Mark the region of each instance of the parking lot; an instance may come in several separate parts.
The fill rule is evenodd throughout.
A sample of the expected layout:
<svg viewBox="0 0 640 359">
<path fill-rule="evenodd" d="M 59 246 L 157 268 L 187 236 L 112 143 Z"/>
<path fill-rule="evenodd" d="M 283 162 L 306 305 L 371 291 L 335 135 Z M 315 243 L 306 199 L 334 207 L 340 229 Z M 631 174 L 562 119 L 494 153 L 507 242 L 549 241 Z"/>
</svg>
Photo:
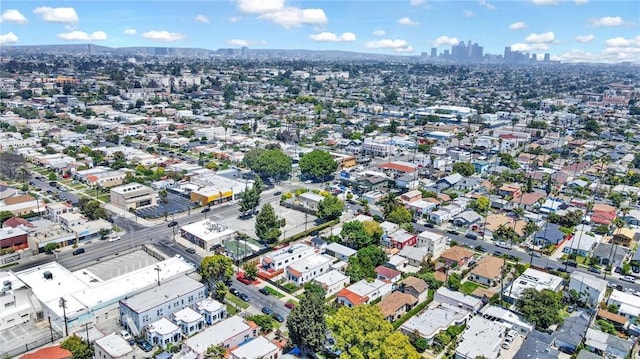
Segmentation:
<svg viewBox="0 0 640 359">
<path fill-rule="evenodd" d="M 125 254 L 103 262 L 99 262 L 82 270 L 84 271 L 88 271 L 92 273 L 97 277 L 104 281 L 126 274 L 153 264 L 158 260 L 143 251 L 138 250 L 133 252 Z"/>
<path fill-rule="evenodd" d="M 186 211 L 190 208 L 194 209 L 194 204 L 190 200 L 180 196 L 168 192 L 167 203 L 164 203 L 159 199 L 156 206 L 150 206 L 136 210 L 136 214 L 140 217 L 145 218 L 157 218 L 164 217 L 165 214 L 170 215 Z"/>
</svg>

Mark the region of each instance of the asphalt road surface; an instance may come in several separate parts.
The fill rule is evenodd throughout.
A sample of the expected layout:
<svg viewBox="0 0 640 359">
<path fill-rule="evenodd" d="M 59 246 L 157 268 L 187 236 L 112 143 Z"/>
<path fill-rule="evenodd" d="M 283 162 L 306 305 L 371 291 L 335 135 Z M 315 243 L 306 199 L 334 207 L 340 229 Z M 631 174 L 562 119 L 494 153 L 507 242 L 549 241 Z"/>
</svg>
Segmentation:
<svg viewBox="0 0 640 359">
<path fill-rule="evenodd" d="M 254 285 L 249 284 L 249 285 L 239 282 L 233 277 L 231 287 L 232 287 L 243 293 L 247 294 L 250 299 L 250 304 L 254 307 L 256 312 L 261 312 L 262 308 L 266 306 L 272 309 L 276 313 L 280 314 L 286 319 L 290 311 L 289 309 L 284 306 L 285 302 L 272 295 L 265 295 L 259 292 L 259 288 Z"/>
</svg>

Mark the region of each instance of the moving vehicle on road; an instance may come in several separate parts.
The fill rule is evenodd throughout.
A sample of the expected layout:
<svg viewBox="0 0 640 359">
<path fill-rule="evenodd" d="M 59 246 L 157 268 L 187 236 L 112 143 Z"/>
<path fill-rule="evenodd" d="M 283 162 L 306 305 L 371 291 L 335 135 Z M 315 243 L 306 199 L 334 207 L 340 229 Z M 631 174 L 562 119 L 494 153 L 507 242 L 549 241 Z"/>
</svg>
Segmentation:
<svg viewBox="0 0 640 359">
<path fill-rule="evenodd" d="M 285 319 L 284 318 L 281 314 L 277 313 L 273 313 L 272 315 L 271 313 L 272 318 L 278 322 L 283 323 Z"/>
<path fill-rule="evenodd" d="M 185 251 L 188 253 L 193 254 L 197 251 L 193 248 L 191 247 L 187 247 L 189 248 L 185 248 L 187 249 Z"/>
<path fill-rule="evenodd" d="M 598 274 L 602 274 L 602 273 L 601 269 L 594 267 L 589 267 L 588 270 L 590 272 Z"/>
<path fill-rule="evenodd" d="M 168 223 L 167 227 L 173 227 L 179 224 L 178 223 L 177 221 L 173 221 L 169 223 Z"/>
<path fill-rule="evenodd" d="M 79 248 L 75 249 L 72 253 L 73 255 L 77 255 L 85 253 L 85 249 L 83 248 Z"/>
<path fill-rule="evenodd" d="M 268 290 L 267 291 L 266 287 L 263 287 L 259 289 L 259 292 L 264 295 L 268 295 L 267 296 L 270 294 Z"/>
<path fill-rule="evenodd" d="M 208 207 L 203 209 L 202 208 L 201 213 L 205 213 L 210 212 L 210 207 L 209 209 Z"/>
<path fill-rule="evenodd" d="M 620 280 L 632 283 L 635 283 L 635 277 L 627 275 L 620 277 Z"/>
</svg>

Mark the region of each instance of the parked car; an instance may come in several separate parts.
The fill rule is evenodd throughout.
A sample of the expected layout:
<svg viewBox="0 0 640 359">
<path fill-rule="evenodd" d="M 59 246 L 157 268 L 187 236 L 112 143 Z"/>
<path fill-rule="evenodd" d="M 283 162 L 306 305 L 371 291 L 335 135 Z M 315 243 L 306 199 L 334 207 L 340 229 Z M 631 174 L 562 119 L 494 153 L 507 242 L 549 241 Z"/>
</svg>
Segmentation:
<svg viewBox="0 0 640 359">
<path fill-rule="evenodd" d="M 173 227 L 178 225 L 178 222 L 176 221 L 171 221 L 173 222 L 168 223 L 167 227 Z"/>
<path fill-rule="evenodd" d="M 210 212 L 210 208 L 206 207 L 208 208 L 203 208 L 201 211 L 201 213 L 205 213 Z"/>
<path fill-rule="evenodd" d="M 275 191 L 273 195 L 275 196 L 279 196 L 283 194 L 282 193 L 281 191 L 277 191 L 276 192 Z"/>
<path fill-rule="evenodd" d="M 127 341 L 129 341 L 133 338 L 131 336 L 127 331 L 123 330 L 120 333 L 121 337 Z"/>
<path fill-rule="evenodd" d="M 615 267 L 614 272 L 620 274 L 621 274 L 622 270 L 622 268 L 618 266 L 619 267 Z"/>
<path fill-rule="evenodd" d="M 146 352 L 150 352 L 153 348 L 153 347 L 148 341 L 144 340 L 140 340 L 137 344 L 142 350 Z"/>
<path fill-rule="evenodd" d="M 230 287 L 228 290 L 230 294 L 237 296 L 239 292 L 236 288 Z"/>
<path fill-rule="evenodd" d="M 237 280 L 244 284 L 252 284 L 252 281 L 244 276 L 242 273 L 241 273 L 236 276 L 236 278 Z"/>
<path fill-rule="evenodd" d="M 188 253 L 194 254 L 197 251 L 194 248 L 190 247 L 189 247 L 184 250 Z"/>
<path fill-rule="evenodd" d="M 273 314 L 273 310 L 270 308 L 265 306 L 265 307 L 262 308 L 262 313 L 266 314 L 267 315 L 271 315 Z"/>
<path fill-rule="evenodd" d="M 602 274 L 602 273 L 601 269 L 594 267 L 589 267 L 588 270 L 590 272 L 598 274 Z"/>
<path fill-rule="evenodd" d="M 512 246 L 508 243 L 501 241 L 500 241 L 495 244 L 498 247 L 510 250 L 512 249 Z"/>
<path fill-rule="evenodd" d="M 483 247 L 479 245 L 474 248 L 474 249 L 479 252 L 483 253 L 486 252 L 486 249 Z"/>
<path fill-rule="evenodd" d="M 620 280 L 632 283 L 635 283 L 635 278 L 631 276 L 627 275 L 620 277 Z"/>
<path fill-rule="evenodd" d="M 267 291 L 266 287 L 263 287 L 259 289 L 259 292 L 264 295 L 268 295 L 270 294 L 268 290 Z"/>
<path fill-rule="evenodd" d="M 289 309 L 293 309 L 296 305 L 295 303 L 291 302 L 286 302 L 284 305 L 285 307 Z"/>
<path fill-rule="evenodd" d="M 499 257 L 500 257 L 504 254 L 501 252 L 496 250 L 496 251 L 493 252 L 493 255 Z"/>
<path fill-rule="evenodd" d="M 246 302 L 250 302 L 250 299 L 248 295 L 244 293 L 239 293 L 237 296 L 242 300 Z"/>
<path fill-rule="evenodd" d="M 83 248 L 79 248 L 75 249 L 72 253 L 73 255 L 77 255 L 85 253 L 85 249 Z"/>
<path fill-rule="evenodd" d="M 478 236 L 474 233 L 467 233 L 466 232 L 465 237 L 473 240 L 477 240 L 478 238 Z"/>
<path fill-rule="evenodd" d="M 273 313 L 272 315 L 271 313 L 272 318 L 276 320 L 276 321 L 281 323 L 284 322 L 285 319 L 284 318 L 281 314 L 277 313 Z"/>
</svg>

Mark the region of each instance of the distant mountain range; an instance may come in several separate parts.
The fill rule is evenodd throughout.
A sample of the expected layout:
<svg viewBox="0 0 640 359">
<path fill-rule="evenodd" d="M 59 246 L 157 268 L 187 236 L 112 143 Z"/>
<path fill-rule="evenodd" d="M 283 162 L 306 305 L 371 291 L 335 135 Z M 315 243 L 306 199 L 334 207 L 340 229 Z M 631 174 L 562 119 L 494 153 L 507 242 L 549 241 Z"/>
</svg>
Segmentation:
<svg viewBox="0 0 640 359">
<path fill-rule="evenodd" d="M 86 55 L 105 55 L 109 54 L 125 56 L 169 56 L 192 57 L 209 57 L 216 56 L 229 57 L 276 58 L 326 60 L 383 60 L 416 59 L 420 56 L 405 56 L 365 53 L 344 51 L 324 50 L 273 49 L 230 48 L 214 50 L 199 48 L 162 47 L 130 47 L 114 48 L 91 44 L 62 44 L 58 45 L 37 45 L 3 46 L 1 51 L 5 54 L 63 54 Z"/>
</svg>

